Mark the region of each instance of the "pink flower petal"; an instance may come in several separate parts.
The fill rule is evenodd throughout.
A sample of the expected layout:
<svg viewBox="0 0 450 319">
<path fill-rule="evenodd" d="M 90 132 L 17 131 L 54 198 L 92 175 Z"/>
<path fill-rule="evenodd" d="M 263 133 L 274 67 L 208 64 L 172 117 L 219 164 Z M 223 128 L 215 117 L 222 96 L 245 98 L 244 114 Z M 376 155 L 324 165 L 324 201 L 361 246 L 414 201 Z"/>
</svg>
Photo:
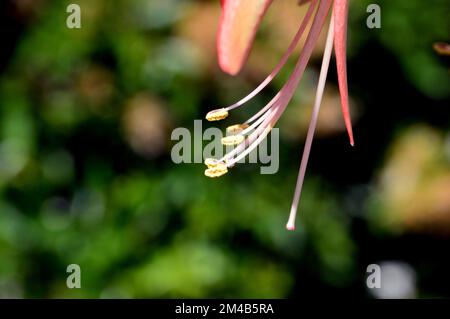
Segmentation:
<svg viewBox="0 0 450 319">
<path fill-rule="evenodd" d="M 217 44 L 219 64 L 223 71 L 231 75 L 235 75 L 240 71 L 248 56 L 259 25 L 264 15 L 272 0 L 222 0 L 222 11 L 217 40 Z"/>
<path fill-rule="evenodd" d="M 349 103 L 347 79 L 346 51 L 347 33 L 347 26 L 348 8 L 349 0 L 335 0 L 334 3 L 335 27 L 335 42 L 334 40 L 338 79 L 341 98 L 341 103 L 344 119 L 351 145 L 354 146 L 354 141 L 351 121 L 349 109 Z"/>
</svg>

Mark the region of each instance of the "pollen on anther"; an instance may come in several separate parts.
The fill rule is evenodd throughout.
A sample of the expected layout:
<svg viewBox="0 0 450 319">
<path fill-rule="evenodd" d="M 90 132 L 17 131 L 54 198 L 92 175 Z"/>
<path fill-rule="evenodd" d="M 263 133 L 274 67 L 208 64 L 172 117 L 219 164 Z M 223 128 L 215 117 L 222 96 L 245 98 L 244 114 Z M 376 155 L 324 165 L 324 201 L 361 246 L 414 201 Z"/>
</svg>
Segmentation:
<svg viewBox="0 0 450 319">
<path fill-rule="evenodd" d="M 222 164 L 224 163 L 219 161 L 219 160 L 212 158 L 206 158 L 204 162 L 204 163 L 208 168 L 212 168 L 216 167 L 222 163 Z"/>
<path fill-rule="evenodd" d="M 219 177 L 227 173 L 228 172 L 228 168 L 227 164 L 221 161 L 215 159 L 209 158 L 208 157 L 205 161 L 205 165 L 208 167 L 205 171 L 205 175 L 208 177 Z"/>
<path fill-rule="evenodd" d="M 227 127 L 226 132 L 231 135 L 235 135 L 239 134 L 244 130 L 248 128 L 250 126 L 247 124 L 237 124 Z"/>
<path fill-rule="evenodd" d="M 238 145 L 239 144 L 243 142 L 245 138 L 243 135 L 232 135 L 224 137 L 221 139 L 221 143 L 226 146 Z"/>
<path fill-rule="evenodd" d="M 227 166 L 221 167 L 218 166 L 218 167 L 209 168 L 205 170 L 205 176 L 212 178 L 220 177 L 228 172 Z"/>
<path fill-rule="evenodd" d="M 218 109 L 211 111 L 207 113 L 206 118 L 209 121 L 217 121 L 222 120 L 228 117 L 228 112 L 226 109 L 222 108 L 220 109 Z"/>
</svg>

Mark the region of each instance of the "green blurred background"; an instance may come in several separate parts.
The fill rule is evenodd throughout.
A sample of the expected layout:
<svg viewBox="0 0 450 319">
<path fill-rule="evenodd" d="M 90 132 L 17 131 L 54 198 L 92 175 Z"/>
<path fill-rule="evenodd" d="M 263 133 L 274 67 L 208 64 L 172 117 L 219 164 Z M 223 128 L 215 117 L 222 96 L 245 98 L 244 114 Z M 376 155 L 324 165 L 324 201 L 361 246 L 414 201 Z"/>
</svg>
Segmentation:
<svg viewBox="0 0 450 319">
<path fill-rule="evenodd" d="M 239 165 L 219 180 L 206 179 L 203 164 L 173 164 L 170 155 L 172 130 L 177 127 L 193 128 L 194 119 L 202 119 L 208 110 L 234 102 L 257 85 L 270 72 L 287 47 L 306 9 L 292 0 L 275 0 L 262 26 L 246 69 L 237 78 L 228 77 L 218 69 L 215 48 L 215 34 L 220 11 L 219 1 L 173 0 L 79 0 L 75 1 L 13 0 L 1 1 L 0 104 L 0 297 L 48 298 L 215 297 L 260 298 L 347 297 L 351 298 L 396 297 L 450 297 L 448 248 L 450 244 L 450 160 L 449 59 L 434 52 L 433 43 L 449 40 L 449 0 L 380 0 L 382 29 L 366 28 L 366 8 L 371 0 L 351 1 L 349 42 L 349 83 L 355 127 L 356 148 L 349 148 L 341 117 L 334 69 L 330 75 L 299 212 L 298 231 L 289 233 L 284 228 L 292 197 L 324 44 L 319 44 L 299 89 L 279 125 L 281 135 L 280 170 L 276 175 L 260 175 L 258 164 Z M 295 62 L 294 57 L 275 81 L 245 109 L 235 112 L 220 128 L 244 120 L 272 97 L 285 82 Z M 386 267 L 382 289 L 371 290 L 366 287 L 367 265 L 376 263 Z M 73 1 L 82 7 L 82 29 L 66 28 L 66 6 Z M 66 266 L 77 263 L 81 268 L 82 289 L 66 288 Z"/>
</svg>

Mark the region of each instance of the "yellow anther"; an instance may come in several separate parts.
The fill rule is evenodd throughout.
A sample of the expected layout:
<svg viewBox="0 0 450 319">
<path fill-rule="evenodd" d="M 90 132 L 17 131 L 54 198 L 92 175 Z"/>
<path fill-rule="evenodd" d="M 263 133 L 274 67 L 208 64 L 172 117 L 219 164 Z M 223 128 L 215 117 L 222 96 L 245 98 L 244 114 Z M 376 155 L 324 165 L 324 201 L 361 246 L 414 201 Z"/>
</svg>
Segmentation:
<svg viewBox="0 0 450 319">
<path fill-rule="evenodd" d="M 235 124 L 237 125 L 228 126 L 226 130 L 228 134 L 232 135 L 236 135 L 241 133 L 244 130 L 250 126 L 247 124 Z"/>
<path fill-rule="evenodd" d="M 217 109 L 209 112 L 208 114 L 207 112 L 206 119 L 209 121 L 217 121 L 225 119 L 227 116 L 228 118 L 228 112 L 226 109 L 222 108 L 221 109 Z"/>
<path fill-rule="evenodd" d="M 229 135 L 231 136 L 227 136 L 221 139 L 221 143 L 224 145 L 228 146 L 237 145 L 243 142 L 244 140 L 245 139 L 243 135 Z"/>
<path fill-rule="evenodd" d="M 205 170 L 205 176 L 213 178 L 222 176 L 228 172 L 228 169 L 225 163 L 221 162 L 217 162 L 216 166 L 209 168 Z"/>
<path fill-rule="evenodd" d="M 204 162 L 204 163 L 208 168 L 212 168 L 216 167 L 221 164 L 223 163 L 216 159 L 210 158 L 206 158 Z"/>
</svg>

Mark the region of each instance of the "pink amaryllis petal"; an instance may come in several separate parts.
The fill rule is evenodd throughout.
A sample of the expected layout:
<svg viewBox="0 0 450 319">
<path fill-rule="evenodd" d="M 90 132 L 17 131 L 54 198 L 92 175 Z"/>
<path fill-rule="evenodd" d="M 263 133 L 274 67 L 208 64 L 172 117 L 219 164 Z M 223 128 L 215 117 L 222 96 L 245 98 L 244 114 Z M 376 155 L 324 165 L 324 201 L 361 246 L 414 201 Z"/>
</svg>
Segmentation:
<svg viewBox="0 0 450 319">
<path fill-rule="evenodd" d="M 334 40 L 335 52 L 337 68 L 338 78 L 342 110 L 346 127 L 349 137 L 351 146 L 354 146 L 354 141 L 351 121 L 349 109 L 349 101 L 347 79 L 346 51 L 347 31 L 347 24 L 349 0 L 334 0 L 334 9 L 335 17 L 334 21 L 335 25 Z"/>
<path fill-rule="evenodd" d="M 272 0 L 222 0 L 222 11 L 217 40 L 217 47 L 219 60 L 219 64 L 223 71 L 231 75 L 235 75 L 240 71 L 248 56 L 259 25 L 264 15 Z"/>
</svg>

